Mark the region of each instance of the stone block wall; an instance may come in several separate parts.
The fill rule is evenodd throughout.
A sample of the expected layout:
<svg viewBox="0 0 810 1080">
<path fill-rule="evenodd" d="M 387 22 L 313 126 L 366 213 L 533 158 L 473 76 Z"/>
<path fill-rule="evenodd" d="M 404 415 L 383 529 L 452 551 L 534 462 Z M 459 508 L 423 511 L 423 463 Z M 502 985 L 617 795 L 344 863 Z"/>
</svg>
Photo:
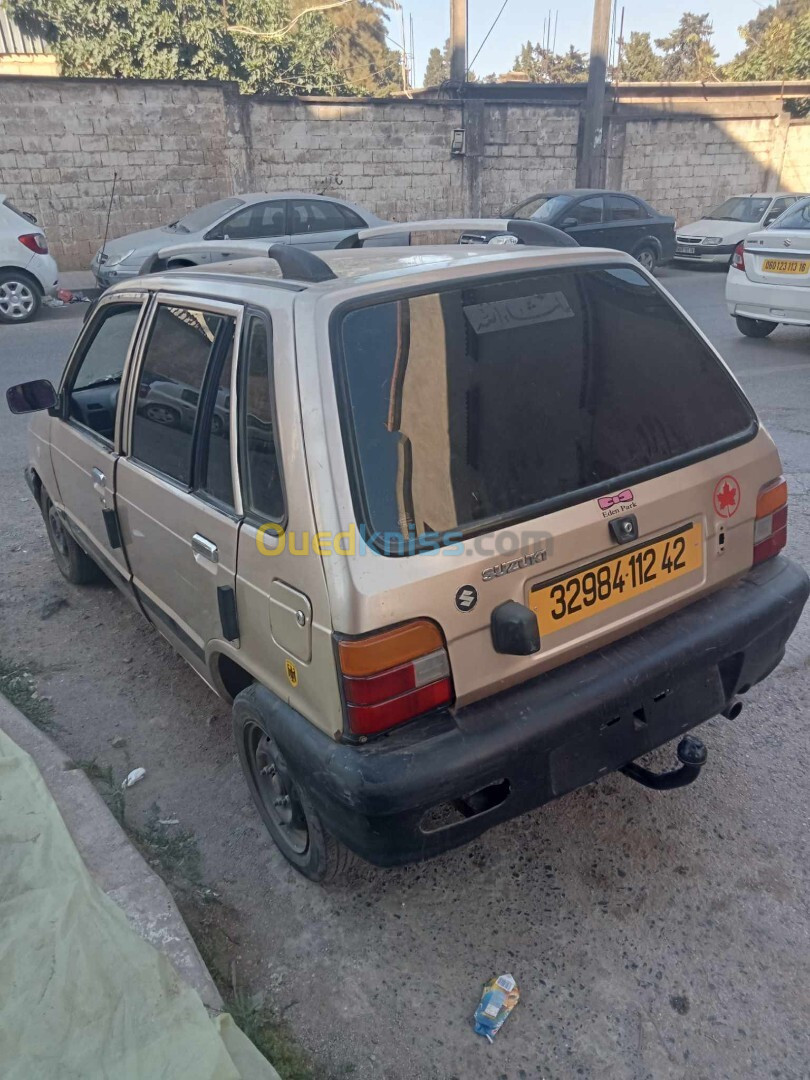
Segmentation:
<svg viewBox="0 0 810 1080">
<path fill-rule="evenodd" d="M 113 175 L 118 173 L 110 220 L 110 237 L 172 221 L 191 208 L 229 194 L 251 191 L 301 190 L 343 196 L 390 220 L 497 214 L 540 191 L 576 186 L 581 100 L 573 90 L 532 99 L 472 95 L 463 101 L 418 97 L 413 100 L 284 99 L 240 96 L 233 85 L 18 77 L 0 77 L 0 191 L 37 216 L 63 269 L 85 268 L 103 238 Z M 684 223 L 733 192 L 762 189 L 810 190 L 810 123 L 791 122 L 780 101 L 737 97 L 731 85 L 717 102 L 630 98 L 623 88 L 606 115 L 606 186 L 635 192 Z M 465 131 L 464 154 L 451 154 L 452 133 Z"/>
</svg>

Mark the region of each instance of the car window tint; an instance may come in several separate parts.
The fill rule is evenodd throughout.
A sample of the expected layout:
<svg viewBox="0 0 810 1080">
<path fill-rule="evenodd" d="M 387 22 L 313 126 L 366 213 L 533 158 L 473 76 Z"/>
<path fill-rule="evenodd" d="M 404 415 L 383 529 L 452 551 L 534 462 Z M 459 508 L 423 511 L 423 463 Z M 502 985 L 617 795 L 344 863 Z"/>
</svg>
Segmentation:
<svg viewBox="0 0 810 1080">
<path fill-rule="evenodd" d="M 104 305 L 91 326 L 91 337 L 72 379 L 68 394 L 68 407 L 70 419 L 90 429 L 109 441 L 113 441 L 115 418 L 123 370 L 141 308 L 141 304 Z"/>
<path fill-rule="evenodd" d="M 254 222 L 256 215 L 256 206 L 250 205 L 232 216 L 224 222 L 217 228 L 216 232 L 229 239 L 248 239 L 256 236 Z"/>
<path fill-rule="evenodd" d="M 285 204 L 281 201 L 260 204 L 255 208 L 256 214 L 253 226 L 254 231 L 253 235 L 257 237 L 277 237 L 285 234 Z"/>
<path fill-rule="evenodd" d="M 203 443 L 199 489 L 227 507 L 233 508 L 233 490 L 230 448 L 230 390 L 233 359 L 233 342 L 230 344 L 225 361 L 221 365 L 212 404 L 208 409 L 200 435 Z"/>
<path fill-rule="evenodd" d="M 787 211 L 780 219 L 778 225 L 778 229 L 789 229 L 806 230 L 810 229 L 810 199 L 805 199 Z"/>
<path fill-rule="evenodd" d="M 599 196 L 584 199 L 569 209 L 565 210 L 565 223 L 570 218 L 575 219 L 577 225 L 585 225 L 601 223 L 602 219 L 603 197 Z"/>
<path fill-rule="evenodd" d="M 263 519 L 278 520 L 283 516 L 284 504 L 281 476 L 274 435 L 272 383 L 272 362 L 267 326 L 263 319 L 253 317 L 247 331 L 247 347 L 242 365 L 241 398 L 244 402 L 241 441 L 246 506 Z"/>
<path fill-rule="evenodd" d="M 224 320 L 221 316 L 193 309 L 161 305 L 156 314 L 139 379 L 137 400 L 132 432 L 132 457 L 185 485 L 190 484 L 193 434 L 206 367 L 219 329 Z"/>
<path fill-rule="evenodd" d="M 747 439 L 756 431 L 753 412 L 723 364 L 661 291 L 637 270 L 629 268 L 535 272 L 336 312 L 341 419 L 353 475 L 357 520 L 375 535 L 375 545 L 388 554 L 406 554 L 414 537 L 453 544 L 464 533 L 497 521 L 519 520 L 561 506 L 632 484 L 637 476 L 663 473 L 716 451 L 721 440 Z"/>
<path fill-rule="evenodd" d="M 616 221 L 630 220 L 646 218 L 648 215 L 641 205 L 634 200 L 630 198 L 622 196 L 610 196 L 608 199 L 611 220 Z"/>
<path fill-rule="evenodd" d="M 329 201 L 294 199 L 289 202 L 290 212 L 290 225 L 291 233 L 295 234 L 344 230 L 348 227 L 359 227 L 364 228 L 366 224 L 348 226 L 339 206 Z"/>
<path fill-rule="evenodd" d="M 336 203 L 331 206 L 344 218 L 344 227 L 352 229 L 364 229 L 368 227 L 368 223 L 349 207 Z"/>
</svg>

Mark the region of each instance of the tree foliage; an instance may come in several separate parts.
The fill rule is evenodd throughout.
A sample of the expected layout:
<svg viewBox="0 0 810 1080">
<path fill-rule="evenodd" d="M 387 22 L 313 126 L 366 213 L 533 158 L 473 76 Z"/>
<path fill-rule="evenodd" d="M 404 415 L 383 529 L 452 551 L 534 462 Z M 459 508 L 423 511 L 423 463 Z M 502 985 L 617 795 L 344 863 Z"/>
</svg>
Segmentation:
<svg viewBox="0 0 810 1080">
<path fill-rule="evenodd" d="M 444 82 L 450 78 L 450 41 L 448 37 L 442 50 L 435 46 L 430 50 L 423 80 L 423 86 L 428 87 L 440 86 Z"/>
<path fill-rule="evenodd" d="M 668 36 L 656 39 L 655 44 L 662 52 L 661 66 L 662 78 L 666 81 L 705 81 L 715 75 L 717 52 L 711 42 L 713 30 L 709 14 L 697 15 L 687 11 L 682 15 L 678 25 Z"/>
<path fill-rule="evenodd" d="M 756 17 L 739 30 L 746 47 L 725 67 L 726 78 L 743 81 L 759 81 L 810 78 L 810 0 L 782 0 L 782 2 L 764 9 Z"/>
<path fill-rule="evenodd" d="M 7 8 L 19 22 L 50 40 L 65 76 L 130 77 L 153 79 L 229 79 L 238 81 L 244 92 L 272 92 L 280 94 L 349 93 L 355 89 L 339 65 L 334 26 L 322 11 L 304 14 L 296 22 L 287 0 L 157 0 L 11 0 L 6 0 Z"/>
<path fill-rule="evenodd" d="M 402 88 L 401 53 L 387 46 L 388 26 L 385 10 L 396 6 L 396 0 L 351 0 L 353 1 L 327 12 L 327 17 L 335 28 L 335 57 L 338 68 L 349 83 L 366 93 L 385 93 Z M 298 0 L 297 10 L 310 5 L 313 0 Z"/>
<path fill-rule="evenodd" d="M 545 48 L 541 45 L 526 41 L 514 62 L 514 69 L 525 73 L 533 82 L 550 83 L 569 83 L 586 81 L 588 76 L 588 60 L 585 54 L 571 45 L 566 53 L 559 54 Z"/>
<path fill-rule="evenodd" d="M 621 81 L 634 82 L 660 81 L 662 77 L 662 58 L 654 52 L 649 33 L 632 32 L 628 41 L 623 47 L 616 77 Z"/>
</svg>

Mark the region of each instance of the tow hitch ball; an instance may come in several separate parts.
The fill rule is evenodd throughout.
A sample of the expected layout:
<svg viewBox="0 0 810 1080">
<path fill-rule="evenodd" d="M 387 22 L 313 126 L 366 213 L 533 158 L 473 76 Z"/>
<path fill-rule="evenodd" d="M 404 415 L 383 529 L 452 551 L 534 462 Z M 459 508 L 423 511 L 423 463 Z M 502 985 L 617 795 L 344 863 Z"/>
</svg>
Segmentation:
<svg viewBox="0 0 810 1080">
<path fill-rule="evenodd" d="M 707 750 L 702 741 L 695 736 L 687 735 L 678 744 L 677 755 L 681 765 L 677 769 L 661 773 L 655 773 L 635 763 L 631 762 L 620 769 L 623 774 L 645 786 L 655 790 L 669 790 L 685 786 L 696 780 L 707 759 Z"/>
</svg>

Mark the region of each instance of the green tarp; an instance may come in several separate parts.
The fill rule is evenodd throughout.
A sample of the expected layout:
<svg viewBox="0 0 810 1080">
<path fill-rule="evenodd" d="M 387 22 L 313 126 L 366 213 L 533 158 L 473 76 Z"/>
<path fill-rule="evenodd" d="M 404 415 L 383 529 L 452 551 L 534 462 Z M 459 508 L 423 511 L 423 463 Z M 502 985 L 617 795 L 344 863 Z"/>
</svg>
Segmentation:
<svg viewBox="0 0 810 1080">
<path fill-rule="evenodd" d="M 211 1020 L 197 992 L 181 979 L 167 958 L 134 932 L 123 913 L 93 881 L 33 760 L 0 730 L 0 1076 L 5 1080 L 258 1080 L 278 1080 L 278 1075 L 226 1014 Z"/>
</svg>

